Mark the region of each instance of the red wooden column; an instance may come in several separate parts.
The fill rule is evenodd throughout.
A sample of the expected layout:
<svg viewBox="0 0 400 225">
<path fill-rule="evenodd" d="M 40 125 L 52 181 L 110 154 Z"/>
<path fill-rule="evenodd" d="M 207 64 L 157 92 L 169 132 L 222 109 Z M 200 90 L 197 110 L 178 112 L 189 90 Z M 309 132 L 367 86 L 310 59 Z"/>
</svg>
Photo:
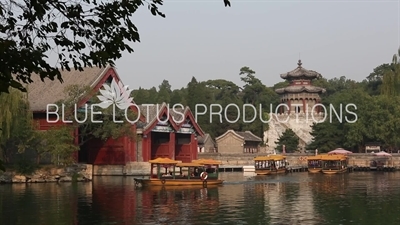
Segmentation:
<svg viewBox="0 0 400 225">
<path fill-rule="evenodd" d="M 170 134 L 169 147 L 169 157 L 174 160 L 175 160 L 175 145 L 176 147 L 175 138 L 175 132 L 171 132 Z"/>
<path fill-rule="evenodd" d="M 195 134 L 193 134 L 189 135 L 191 136 L 190 146 L 191 160 L 194 160 L 198 158 L 197 145 L 197 137 L 196 139 Z"/>
<path fill-rule="evenodd" d="M 135 155 L 136 149 L 136 137 L 135 139 L 127 137 L 124 137 L 124 145 L 125 159 L 125 163 L 132 162 L 136 160 L 136 153 Z"/>
<path fill-rule="evenodd" d="M 128 153 L 128 162 L 132 162 L 137 161 L 137 153 L 136 155 L 137 148 L 136 150 L 137 135 L 136 135 L 132 138 L 128 138 L 128 141 L 129 151 L 127 151 Z M 136 133 L 136 125 L 132 125 L 131 128 L 131 132 Z"/>
<path fill-rule="evenodd" d="M 290 114 L 291 108 L 291 99 L 288 99 L 288 108 L 289 106 L 288 114 Z"/>
<path fill-rule="evenodd" d="M 146 162 L 150 160 L 151 156 L 151 132 L 148 133 L 143 135 L 142 140 L 142 151 L 143 161 Z"/>
</svg>

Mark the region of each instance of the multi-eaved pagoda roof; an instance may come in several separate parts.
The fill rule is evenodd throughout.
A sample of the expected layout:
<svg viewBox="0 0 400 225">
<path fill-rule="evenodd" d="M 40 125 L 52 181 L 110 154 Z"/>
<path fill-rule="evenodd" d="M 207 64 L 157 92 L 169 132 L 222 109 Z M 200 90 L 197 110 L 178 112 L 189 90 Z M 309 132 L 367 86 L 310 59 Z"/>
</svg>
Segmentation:
<svg viewBox="0 0 400 225">
<path fill-rule="evenodd" d="M 317 78 L 321 78 L 322 76 L 321 74 L 317 72 L 312 70 L 308 70 L 302 67 L 302 64 L 300 59 L 298 62 L 298 67 L 295 69 L 291 71 L 280 75 L 281 77 L 281 78 L 289 80 L 306 79 L 308 80 Z"/>
<path fill-rule="evenodd" d="M 283 88 L 276 89 L 275 91 L 277 94 L 292 93 L 299 93 L 303 92 L 314 93 L 324 93 L 327 91 L 323 88 L 310 85 L 305 85 L 303 86 L 297 85 L 295 86 L 290 86 Z"/>
<path fill-rule="evenodd" d="M 282 78 L 291 81 L 291 82 L 290 86 L 284 88 L 280 88 L 275 90 L 277 94 L 294 93 L 300 93 L 304 92 L 309 93 L 324 93 L 327 91 L 323 88 L 311 85 L 311 80 L 317 78 L 321 78 L 322 76 L 321 74 L 317 72 L 312 70 L 308 70 L 302 67 L 302 64 L 300 59 L 298 62 L 298 67 L 295 69 L 289 72 L 280 75 L 281 77 Z"/>
</svg>

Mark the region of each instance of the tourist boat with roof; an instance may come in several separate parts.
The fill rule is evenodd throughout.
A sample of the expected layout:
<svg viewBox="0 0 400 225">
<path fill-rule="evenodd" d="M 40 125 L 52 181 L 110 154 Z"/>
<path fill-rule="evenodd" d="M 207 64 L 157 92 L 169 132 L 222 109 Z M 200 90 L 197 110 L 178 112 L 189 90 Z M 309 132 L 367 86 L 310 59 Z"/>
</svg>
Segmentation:
<svg viewBox="0 0 400 225">
<path fill-rule="evenodd" d="M 224 181 L 219 179 L 219 166 L 221 162 L 216 160 L 208 159 L 193 160 L 193 161 L 189 163 L 185 163 L 167 158 L 157 158 L 148 162 L 151 164 L 150 177 L 148 178 L 134 178 L 135 185 L 148 186 L 187 186 L 200 185 L 204 187 L 211 185 L 220 185 Z"/>
<path fill-rule="evenodd" d="M 320 173 L 322 170 L 322 159 L 324 155 L 314 155 L 316 156 L 311 156 L 307 157 L 307 164 L 308 172 L 311 173 Z"/>
<path fill-rule="evenodd" d="M 288 163 L 285 156 L 281 155 L 270 155 L 266 156 L 259 156 L 254 158 L 255 168 L 255 173 L 258 175 L 262 175 L 277 174 L 286 173 L 287 171 L 287 167 Z"/>
<path fill-rule="evenodd" d="M 321 155 L 322 171 L 322 173 L 327 174 L 331 174 L 344 173 L 348 171 L 348 160 L 347 156 L 343 155 Z"/>
</svg>

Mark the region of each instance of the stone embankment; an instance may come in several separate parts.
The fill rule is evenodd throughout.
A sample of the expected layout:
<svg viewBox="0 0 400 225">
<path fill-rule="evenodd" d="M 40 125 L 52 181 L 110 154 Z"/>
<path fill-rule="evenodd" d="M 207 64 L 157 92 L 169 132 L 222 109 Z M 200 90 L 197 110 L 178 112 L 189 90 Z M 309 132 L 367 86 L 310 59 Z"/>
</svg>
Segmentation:
<svg viewBox="0 0 400 225">
<path fill-rule="evenodd" d="M 94 166 L 89 164 L 81 164 L 72 166 L 65 168 L 60 168 L 48 167 L 40 169 L 29 175 L 21 175 L 14 171 L 9 170 L 5 172 L 0 172 L 0 183 L 19 183 L 60 182 L 83 181 L 91 181 L 93 176 L 105 176 L 109 175 L 124 176 L 148 176 L 150 171 L 150 164 L 147 162 L 132 162 L 125 165 L 98 165 Z M 253 157 L 267 154 L 226 154 L 222 155 L 218 153 L 199 153 L 197 158 L 210 158 L 221 161 L 223 167 L 238 167 L 254 165 Z M 358 167 L 369 167 L 371 160 L 378 159 L 378 157 L 371 154 L 354 153 L 349 155 L 349 166 Z M 307 156 L 312 156 L 312 154 L 304 154 L 290 153 L 286 155 L 290 167 L 303 167 L 307 166 Z M 385 160 L 385 165 L 399 169 L 400 169 L 400 153 L 396 153 Z"/>
<path fill-rule="evenodd" d="M 254 163 L 253 159 L 257 156 L 267 154 L 224 154 L 224 155 L 217 153 L 199 153 L 197 158 L 210 158 L 222 161 L 223 166 L 244 166 L 253 165 Z M 392 154 L 392 157 L 384 158 L 376 156 L 372 154 L 358 153 L 354 153 L 349 155 L 349 166 L 358 167 L 366 167 L 370 166 L 370 162 L 377 159 L 384 160 L 386 165 L 394 168 L 400 169 L 400 154 L 396 153 Z M 312 156 L 313 154 L 288 153 L 286 156 L 290 166 L 307 166 L 307 156 Z"/>
<path fill-rule="evenodd" d="M 16 172 L 12 170 L 8 170 L 5 172 L 0 172 L 0 183 L 33 183 L 56 182 L 70 182 L 75 181 L 79 182 L 86 181 L 91 181 L 93 172 L 92 171 L 92 165 L 84 164 L 78 164 L 80 165 L 75 165 L 64 168 L 48 167 L 43 168 L 39 169 L 32 173 L 23 175 Z"/>
</svg>

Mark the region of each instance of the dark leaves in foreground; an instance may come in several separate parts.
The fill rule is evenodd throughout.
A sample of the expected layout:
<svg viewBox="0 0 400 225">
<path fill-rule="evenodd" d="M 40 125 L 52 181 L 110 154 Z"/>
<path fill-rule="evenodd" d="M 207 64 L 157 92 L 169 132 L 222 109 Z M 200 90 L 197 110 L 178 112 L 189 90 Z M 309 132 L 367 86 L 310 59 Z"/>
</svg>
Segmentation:
<svg viewBox="0 0 400 225">
<path fill-rule="evenodd" d="M 229 7 L 227 6 L 231 7 L 231 4 L 229 0 L 224 0 L 225 7 Z"/>
<path fill-rule="evenodd" d="M 147 5 L 150 12 L 155 16 L 166 17 L 157 7 L 163 5 L 164 0 L 111 0 L 107 1 L 87 0 L 38 0 L 32 1 L 0 0 L 0 92 L 7 92 L 10 86 L 26 92 L 24 85 L 33 82 L 31 75 L 40 77 L 43 82 L 45 78 L 52 80 L 58 79 L 62 83 L 61 73 L 59 69 L 69 71 L 73 69 L 83 71 L 85 67 L 104 67 L 109 64 L 114 66 L 114 61 L 122 57 L 123 50 L 129 53 L 134 51 L 130 42 L 140 42 L 138 28 L 134 25 L 132 17 L 139 7 Z M 225 6 L 230 6 L 229 0 L 224 0 Z M 48 58 L 56 58 L 50 63 Z"/>
</svg>

